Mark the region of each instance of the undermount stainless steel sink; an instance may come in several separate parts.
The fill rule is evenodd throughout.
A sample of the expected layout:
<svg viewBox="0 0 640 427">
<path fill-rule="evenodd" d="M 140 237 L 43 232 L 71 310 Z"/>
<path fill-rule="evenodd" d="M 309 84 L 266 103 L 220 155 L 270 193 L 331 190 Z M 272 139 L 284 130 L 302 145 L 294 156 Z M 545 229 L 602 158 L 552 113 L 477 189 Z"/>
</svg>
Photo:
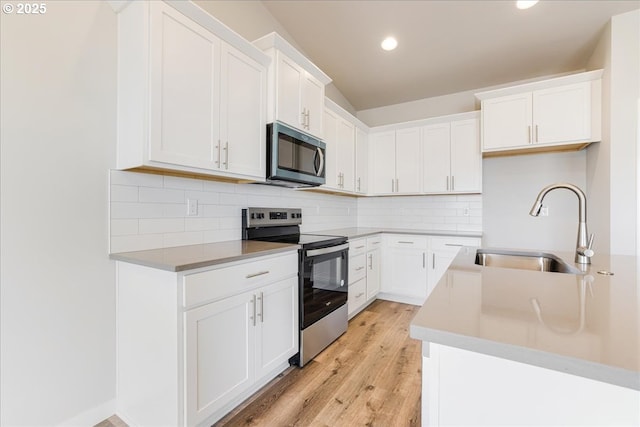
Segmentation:
<svg viewBox="0 0 640 427">
<path fill-rule="evenodd" d="M 485 249 L 480 249 L 476 251 L 475 264 L 483 266 L 550 272 L 573 274 L 583 274 L 579 269 L 565 262 L 558 257 L 552 254 L 540 252 L 531 252 L 504 250 Z"/>
</svg>

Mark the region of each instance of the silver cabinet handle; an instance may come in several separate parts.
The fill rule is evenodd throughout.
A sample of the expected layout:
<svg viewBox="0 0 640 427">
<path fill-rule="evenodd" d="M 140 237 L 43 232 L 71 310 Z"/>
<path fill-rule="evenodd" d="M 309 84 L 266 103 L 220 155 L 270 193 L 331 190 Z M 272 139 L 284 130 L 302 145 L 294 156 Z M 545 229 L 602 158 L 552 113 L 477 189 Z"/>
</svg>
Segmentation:
<svg viewBox="0 0 640 427">
<path fill-rule="evenodd" d="M 305 129 L 306 127 L 306 108 L 303 108 L 302 112 L 301 113 L 301 124 Z"/>
<path fill-rule="evenodd" d="M 446 179 L 446 190 L 449 191 L 449 178 L 451 177 L 447 176 Z"/>
<path fill-rule="evenodd" d="M 261 271 L 261 272 L 249 274 L 244 277 L 248 279 L 250 278 L 253 278 L 259 276 L 267 274 L 269 274 L 270 271 Z"/>
<path fill-rule="evenodd" d="M 530 126 L 528 126 L 528 143 L 531 144 L 532 142 L 532 127 Z"/>
<path fill-rule="evenodd" d="M 414 244 L 414 242 L 412 241 L 399 241 L 396 243 L 407 244 Z"/>
<path fill-rule="evenodd" d="M 372 254 L 369 254 L 368 259 L 369 257 L 369 269 L 372 270 L 372 266 L 373 256 Z"/>
<path fill-rule="evenodd" d="M 399 192 L 399 180 L 400 179 L 396 178 L 396 192 Z"/>
<path fill-rule="evenodd" d="M 250 318 L 253 322 L 253 326 L 256 326 L 256 297 L 254 294 L 252 297 L 252 308 L 253 314 Z"/>
<path fill-rule="evenodd" d="M 537 144 L 538 140 L 538 126 L 536 123 L 535 128 L 535 140 L 534 140 Z"/>
<path fill-rule="evenodd" d="M 394 190 L 395 181 L 392 177 L 391 183 L 392 181 L 392 186 L 391 191 L 393 194 Z"/>
<path fill-rule="evenodd" d="M 364 269 L 366 267 L 360 267 L 356 268 L 356 271 L 360 271 Z"/>
<path fill-rule="evenodd" d="M 361 249 L 365 247 L 364 245 L 360 245 L 360 246 L 355 247 L 355 249 Z"/>
<path fill-rule="evenodd" d="M 357 191 L 361 191 L 361 179 L 362 178 L 358 177 L 357 182 Z"/>
<path fill-rule="evenodd" d="M 451 179 L 451 191 L 455 191 L 455 183 L 454 178 L 455 178 L 452 174 Z"/>
<path fill-rule="evenodd" d="M 423 252 L 423 268 L 426 268 L 426 254 L 427 253 Z"/>
<path fill-rule="evenodd" d="M 225 149 L 224 147 L 225 153 L 225 161 L 223 164 L 228 171 L 229 155 L 229 145 L 228 140 L 225 144 Z"/>
<path fill-rule="evenodd" d="M 461 247 L 465 245 L 462 244 L 456 244 L 446 243 L 445 246 Z"/>
<path fill-rule="evenodd" d="M 310 109 L 307 109 L 306 118 L 306 126 L 309 131 L 310 128 Z"/>
<path fill-rule="evenodd" d="M 260 296 L 257 298 L 260 302 L 260 311 L 259 315 L 261 320 L 261 323 L 264 323 L 264 296 L 263 292 L 260 292 Z"/>
<path fill-rule="evenodd" d="M 435 266 L 436 259 L 435 258 L 435 253 L 433 253 L 432 256 L 432 268 L 434 271 L 436 267 Z"/>
<path fill-rule="evenodd" d="M 217 161 L 215 162 L 218 167 L 220 167 L 221 157 L 221 144 L 220 140 L 218 140 L 217 147 L 217 152 L 218 150 L 217 157 Z"/>
<path fill-rule="evenodd" d="M 363 296 L 365 294 L 363 292 L 358 294 L 357 293 L 356 298 L 359 298 Z"/>
</svg>

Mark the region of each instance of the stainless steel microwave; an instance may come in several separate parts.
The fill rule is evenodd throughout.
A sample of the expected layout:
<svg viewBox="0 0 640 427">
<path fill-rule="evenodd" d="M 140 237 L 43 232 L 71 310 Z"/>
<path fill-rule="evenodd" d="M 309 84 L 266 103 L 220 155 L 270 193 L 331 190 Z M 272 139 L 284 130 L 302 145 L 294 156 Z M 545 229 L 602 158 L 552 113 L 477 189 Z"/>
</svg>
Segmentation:
<svg viewBox="0 0 640 427">
<path fill-rule="evenodd" d="M 267 173 L 266 177 L 267 183 L 292 187 L 317 186 L 325 184 L 325 154 L 326 144 L 320 140 L 298 131 L 279 122 L 275 122 L 267 125 Z"/>
</svg>

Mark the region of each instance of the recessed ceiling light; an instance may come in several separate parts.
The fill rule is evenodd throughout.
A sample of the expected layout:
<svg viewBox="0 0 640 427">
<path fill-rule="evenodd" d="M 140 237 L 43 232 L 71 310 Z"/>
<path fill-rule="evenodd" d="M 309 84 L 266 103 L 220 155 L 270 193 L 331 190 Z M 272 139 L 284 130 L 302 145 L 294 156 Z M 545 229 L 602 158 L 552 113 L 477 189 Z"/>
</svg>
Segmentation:
<svg viewBox="0 0 640 427">
<path fill-rule="evenodd" d="M 384 39 L 381 44 L 382 49 L 389 51 L 393 50 L 397 47 L 398 43 L 396 39 L 395 38 L 390 36 Z"/>
<path fill-rule="evenodd" d="M 538 0 L 517 0 L 516 3 L 516 7 L 519 9 L 527 9 L 533 7 L 537 2 L 538 4 Z"/>
</svg>

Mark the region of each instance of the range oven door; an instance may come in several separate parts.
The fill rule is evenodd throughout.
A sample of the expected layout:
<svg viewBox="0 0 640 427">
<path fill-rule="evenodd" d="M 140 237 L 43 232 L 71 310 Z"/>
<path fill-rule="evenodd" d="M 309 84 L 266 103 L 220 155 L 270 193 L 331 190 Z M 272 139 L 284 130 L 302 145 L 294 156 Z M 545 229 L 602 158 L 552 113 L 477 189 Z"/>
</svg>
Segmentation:
<svg viewBox="0 0 640 427">
<path fill-rule="evenodd" d="M 348 302 L 348 243 L 339 245 L 325 248 L 305 250 L 301 260 L 301 279 L 302 283 L 301 296 L 301 330 L 306 328 Z"/>
</svg>

